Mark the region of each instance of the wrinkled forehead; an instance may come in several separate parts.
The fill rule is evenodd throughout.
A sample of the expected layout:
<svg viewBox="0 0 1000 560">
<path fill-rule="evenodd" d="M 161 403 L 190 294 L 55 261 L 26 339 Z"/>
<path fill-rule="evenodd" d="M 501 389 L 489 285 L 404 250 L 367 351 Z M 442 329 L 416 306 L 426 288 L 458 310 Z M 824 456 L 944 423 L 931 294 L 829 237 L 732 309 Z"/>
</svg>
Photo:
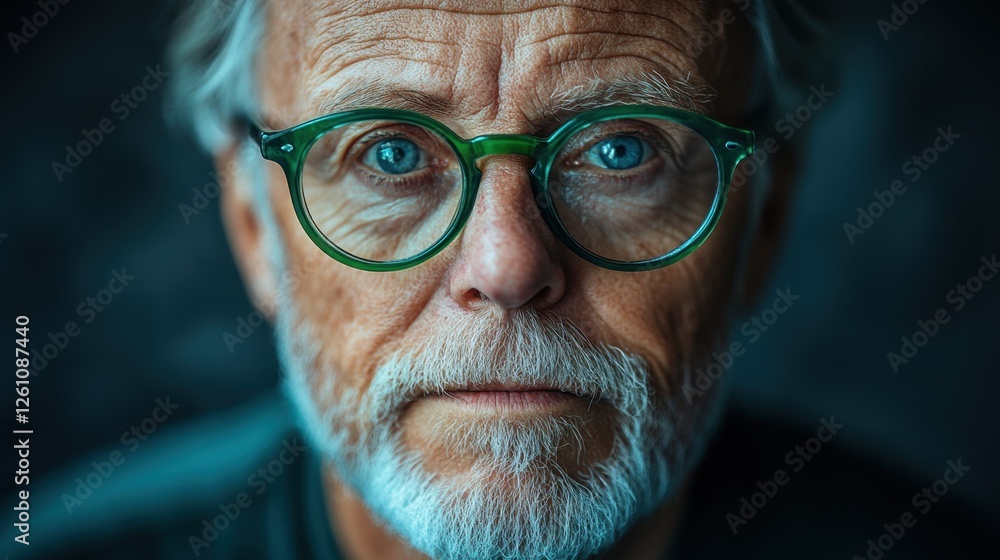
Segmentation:
<svg viewBox="0 0 1000 560">
<path fill-rule="evenodd" d="M 542 130 L 570 113 L 604 103 L 655 103 L 706 112 L 718 86 L 711 83 L 720 48 L 708 48 L 697 42 L 716 14 L 705 3 L 686 0 L 624 1 L 590 0 L 557 1 L 439 2 L 408 0 L 375 2 L 297 0 L 271 3 L 261 70 L 264 110 L 284 126 L 336 111 L 368 106 L 407 108 L 427 113 L 460 129 L 478 127 L 477 133 Z M 724 33 L 714 39 L 722 44 Z"/>
</svg>

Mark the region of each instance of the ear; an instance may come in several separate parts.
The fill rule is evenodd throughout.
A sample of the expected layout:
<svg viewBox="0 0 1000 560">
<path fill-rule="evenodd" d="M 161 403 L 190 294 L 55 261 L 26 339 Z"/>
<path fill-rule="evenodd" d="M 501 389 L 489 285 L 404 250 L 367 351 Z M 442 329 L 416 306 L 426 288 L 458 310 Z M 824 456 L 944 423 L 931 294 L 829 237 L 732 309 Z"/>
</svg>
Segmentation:
<svg viewBox="0 0 1000 560">
<path fill-rule="evenodd" d="M 745 309 L 753 306 L 762 289 L 766 286 L 776 258 L 780 251 L 786 230 L 792 199 L 793 185 L 797 177 L 799 157 L 798 147 L 793 144 L 787 144 L 779 151 L 772 154 L 772 169 L 770 190 L 760 210 L 761 214 L 757 224 L 757 231 L 752 233 L 754 238 L 749 251 L 740 303 Z"/>
<path fill-rule="evenodd" d="M 236 262 L 249 296 L 255 307 L 269 319 L 273 319 L 274 303 L 277 297 L 276 271 L 272 270 L 270 261 L 267 257 L 267 248 L 264 243 L 262 224 L 254 205 L 254 183 L 253 170 L 248 169 L 238 147 L 234 145 L 216 155 L 214 159 L 219 179 L 222 185 L 221 204 L 222 221 Z"/>
</svg>

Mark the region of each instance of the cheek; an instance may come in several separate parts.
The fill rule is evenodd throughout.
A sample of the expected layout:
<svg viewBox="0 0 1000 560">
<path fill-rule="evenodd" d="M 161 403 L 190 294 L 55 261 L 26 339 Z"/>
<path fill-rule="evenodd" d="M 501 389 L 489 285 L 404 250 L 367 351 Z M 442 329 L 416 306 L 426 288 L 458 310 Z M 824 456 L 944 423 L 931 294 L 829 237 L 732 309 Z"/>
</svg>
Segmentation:
<svg viewBox="0 0 1000 560">
<path fill-rule="evenodd" d="M 627 350 L 638 353 L 650 363 L 654 387 L 661 389 L 676 387 L 682 373 L 682 364 L 696 365 L 715 348 L 720 338 L 725 335 L 739 275 L 740 248 L 745 231 L 747 204 L 742 200 L 730 200 L 722 218 L 712 235 L 699 249 L 678 263 L 656 271 L 624 274 L 593 268 L 580 271 L 582 281 L 578 283 L 581 298 L 589 303 L 587 314 L 596 319 L 584 319 L 584 331 L 604 342 L 620 345 Z"/>
<path fill-rule="evenodd" d="M 306 234 L 296 216 L 286 189 L 284 176 L 279 174 L 279 188 L 272 189 L 272 203 L 282 236 L 286 269 L 281 280 L 289 288 L 291 299 L 296 312 L 312 329 L 311 334 L 319 344 L 320 353 L 316 370 L 323 375 L 337 375 L 336 384 L 361 390 L 367 387 L 379 361 L 387 355 L 400 348 L 413 323 L 421 314 L 440 282 L 435 282 L 434 269 L 418 267 L 404 271 L 383 273 L 361 271 L 339 263 L 320 250 Z"/>
</svg>

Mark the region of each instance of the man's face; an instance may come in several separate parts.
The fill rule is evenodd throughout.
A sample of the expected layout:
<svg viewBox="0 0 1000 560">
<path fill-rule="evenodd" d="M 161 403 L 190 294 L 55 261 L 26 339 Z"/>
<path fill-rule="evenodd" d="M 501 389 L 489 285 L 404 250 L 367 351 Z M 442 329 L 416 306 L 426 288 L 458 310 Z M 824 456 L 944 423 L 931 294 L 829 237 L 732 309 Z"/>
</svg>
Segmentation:
<svg viewBox="0 0 1000 560">
<path fill-rule="evenodd" d="M 556 537 L 583 544 L 548 543 L 569 556 L 605 546 L 629 523 L 675 491 L 705 426 L 711 395 L 688 399 L 681 394 L 686 377 L 720 341 L 737 284 L 750 207 L 743 189 L 731 196 L 721 222 L 707 244 L 679 263 L 653 272 L 623 273 L 600 268 L 574 255 L 553 236 L 540 215 L 529 182 L 530 159 L 499 155 L 479 161 L 483 177 L 475 209 L 460 237 L 433 259 L 412 269 L 389 273 L 362 272 L 325 257 L 296 222 L 282 171 L 269 164 L 267 177 L 276 230 L 261 220 L 262 242 L 237 245 L 245 252 L 272 253 L 268 273 L 278 285 L 276 315 L 289 382 L 316 439 L 349 487 L 414 546 L 437 555 L 497 552 L 549 553 L 524 542 L 500 543 L 504 532 L 527 541 L 534 529 L 514 524 L 545 524 Z M 707 106 L 710 116 L 728 124 L 741 125 L 749 62 L 730 54 L 747 50 L 742 22 L 731 24 L 712 46 L 699 49 L 696 38 L 719 13 L 700 2 L 592 2 L 272 2 L 259 68 L 263 119 L 270 128 L 283 128 L 342 108 L 328 104 L 356 88 L 386 92 L 385 102 L 405 109 L 416 97 L 438 108 L 434 117 L 465 137 L 504 133 L 548 134 L 573 112 L 572 92 L 584 92 L 610 80 L 639 80 L 652 74 L 712 86 L 719 96 Z M 442 549 L 443 534 L 459 539 L 461 530 L 434 528 L 431 510 L 464 502 L 464 513 L 497 530 L 492 543 Z M 606 537 L 557 532 L 565 508 L 585 509 L 600 501 L 600 492 L 626 503 L 603 503 L 589 518 L 616 516 Z M 385 495 L 387 484 L 412 503 Z"/>
</svg>

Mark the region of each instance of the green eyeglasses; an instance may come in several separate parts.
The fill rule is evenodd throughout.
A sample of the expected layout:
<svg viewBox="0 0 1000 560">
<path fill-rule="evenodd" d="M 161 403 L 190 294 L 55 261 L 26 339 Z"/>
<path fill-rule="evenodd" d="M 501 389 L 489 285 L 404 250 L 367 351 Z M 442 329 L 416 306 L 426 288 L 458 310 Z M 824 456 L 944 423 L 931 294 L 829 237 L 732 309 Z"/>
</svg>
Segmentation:
<svg viewBox="0 0 1000 560">
<path fill-rule="evenodd" d="M 286 175 L 294 208 L 304 230 L 322 251 L 343 264 L 366 271 L 396 271 L 417 265 L 433 257 L 458 236 L 472 212 L 482 176 L 476 161 L 487 156 L 505 154 L 529 155 L 535 162 L 528 175 L 538 209 L 554 235 L 578 256 L 598 266 L 619 271 L 653 270 L 679 261 L 704 243 L 720 218 L 732 177 L 739 162 L 753 153 L 754 133 L 729 127 L 704 116 L 673 108 L 643 105 L 621 105 L 596 109 L 576 115 L 547 138 L 516 134 L 485 135 L 466 140 L 438 121 L 418 113 L 393 109 L 360 109 L 331 114 L 281 131 L 265 132 L 251 124 L 250 130 L 264 157 L 281 165 Z"/>
</svg>

